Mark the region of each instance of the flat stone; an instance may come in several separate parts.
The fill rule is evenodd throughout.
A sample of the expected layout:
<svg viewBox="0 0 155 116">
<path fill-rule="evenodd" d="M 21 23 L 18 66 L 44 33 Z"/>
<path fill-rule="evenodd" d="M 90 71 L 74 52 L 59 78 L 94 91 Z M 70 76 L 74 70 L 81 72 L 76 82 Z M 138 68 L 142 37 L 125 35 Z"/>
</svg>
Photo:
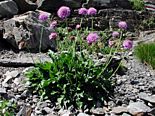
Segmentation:
<svg viewBox="0 0 155 116">
<path fill-rule="evenodd" d="M 48 114 L 52 113 L 53 110 L 52 109 L 48 107 L 44 107 L 43 110 Z"/>
<path fill-rule="evenodd" d="M 155 104 L 155 95 L 149 96 L 145 93 L 140 93 L 139 96 L 139 98 L 148 102 Z"/>
<path fill-rule="evenodd" d="M 6 89 L 4 88 L 0 88 L 0 94 L 6 94 Z"/>
<path fill-rule="evenodd" d="M 115 114 L 121 114 L 127 112 L 127 108 L 122 106 L 120 106 L 112 108 L 112 111 L 111 112 Z"/>
<path fill-rule="evenodd" d="M 18 8 L 16 3 L 12 0 L 7 0 L 3 1 L 0 1 L 0 18 L 3 17 L 11 17 L 16 14 L 18 13 Z"/>
<path fill-rule="evenodd" d="M 76 116 L 89 116 L 89 115 L 84 113 L 80 113 Z"/>
<path fill-rule="evenodd" d="M 91 112 L 95 115 L 104 115 L 105 114 L 105 110 L 102 108 L 94 108 L 96 109 L 91 109 Z"/>
<path fill-rule="evenodd" d="M 132 114 L 133 115 L 140 113 L 144 113 L 152 111 L 151 110 L 151 108 L 146 105 L 142 102 L 133 102 L 135 103 L 130 103 L 127 107 L 128 112 Z"/>
<path fill-rule="evenodd" d="M 51 59 L 48 55 L 44 54 L 30 54 L 32 55 L 28 54 L 24 54 L 20 55 L 20 56 L 13 59 L 12 58 L 8 58 L 0 59 L 0 66 L 9 67 L 28 67 L 33 66 L 36 64 L 34 63 L 40 62 L 51 61 Z"/>
<path fill-rule="evenodd" d="M 132 116 L 130 114 L 124 113 L 123 112 L 122 116 Z"/>
<path fill-rule="evenodd" d="M 4 21 L 4 25 L 3 25 L 5 33 L 3 35 L 4 39 L 9 42 L 12 46 L 13 47 L 18 50 L 22 50 L 24 49 L 32 52 L 36 52 L 40 50 L 40 44 L 41 44 L 41 50 L 41 51 L 45 51 L 48 49 L 54 49 L 55 47 L 55 40 L 49 40 L 49 34 L 55 30 L 49 28 L 49 25 L 44 25 L 45 21 L 44 23 L 39 20 L 38 19 L 39 14 L 44 11 L 38 11 L 32 12 L 34 11 L 29 11 L 24 14 L 20 15 Z M 50 17 L 51 14 L 47 12 L 45 13 Z M 42 39 L 41 43 L 40 42 L 40 39 Z"/>
</svg>

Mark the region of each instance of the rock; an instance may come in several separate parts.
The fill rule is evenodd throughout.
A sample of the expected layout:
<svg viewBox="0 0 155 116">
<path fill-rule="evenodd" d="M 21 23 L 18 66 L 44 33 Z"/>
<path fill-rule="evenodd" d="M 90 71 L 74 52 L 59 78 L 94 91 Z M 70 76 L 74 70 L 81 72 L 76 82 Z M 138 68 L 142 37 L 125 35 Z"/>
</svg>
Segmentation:
<svg viewBox="0 0 155 116">
<path fill-rule="evenodd" d="M 2 76 L 6 79 L 2 82 L 2 85 L 5 87 L 9 86 L 8 85 L 9 81 L 13 81 L 11 80 L 19 75 L 19 73 L 16 69 L 15 71 L 10 71 L 12 72 L 8 71 Z"/>
<path fill-rule="evenodd" d="M 91 109 L 91 113 L 95 115 L 104 115 L 105 114 L 105 110 L 102 108 L 98 108 L 94 109 Z"/>
<path fill-rule="evenodd" d="M 12 0 L 6 0 L 4 1 L 0 1 L 0 18 L 5 17 L 12 17 L 12 16 L 17 14 L 18 12 L 18 8 L 16 3 Z"/>
<path fill-rule="evenodd" d="M 127 107 L 128 112 L 132 114 L 133 115 L 135 115 L 139 113 L 146 113 L 151 111 L 151 108 L 147 106 L 142 102 L 133 102 L 135 103 L 130 103 Z"/>
<path fill-rule="evenodd" d="M 129 0 L 89 0 L 89 2 L 83 4 L 83 6 L 88 7 L 96 7 L 97 9 L 110 8 L 118 8 L 131 9 L 132 8 L 130 3 Z"/>
<path fill-rule="evenodd" d="M 23 13 L 29 11 L 33 11 L 37 9 L 37 5 L 36 4 L 31 1 L 33 0 L 14 0 L 16 3 L 19 9 L 19 13 Z"/>
<path fill-rule="evenodd" d="M 47 61 L 51 61 L 51 58 L 45 54 L 24 54 L 20 55 L 21 56 L 14 58 L 16 59 L 8 58 L 0 59 L 0 66 L 8 67 L 6 66 L 13 67 L 29 67 L 25 69 L 22 73 L 24 74 L 24 73 L 28 70 L 33 68 L 29 66 L 34 66 L 35 64 L 36 63 L 41 61 L 43 62 Z M 17 81 L 22 79 L 13 80 L 16 82 L 14 83 L 18 82 L 17 83 L 19 82 Z"/>
<path fill-rule="evenodd" d="M 155 108 L 151 110 L 153 111 L 149 112 L 154 116 L 155 114 Z"/>
<path fill-rule="evenodd" d="M 44 107 L 43 110 L 48 114 L 52 113 L 54 111 L 52 109 L 48 107 Z"/>
<path fill-rule="evenodd" d="M 0 88 L 0 94 L 6 94 L 6 89 L 4 88 Z"/>
<path fill-rule="evenodd" d="M 155 104 L 155 95 L 149 96 L 145 93 L 140 93 L 139 96 L 139 98 L 145 101 L 149 102 L 153 104 Z"/>
<path fill-rule="evenodd" d="M 111 112 L 115 114 L 121 114 L 127 112 L 127 108 L 122 106 L 120 106 L 112 108 L 112 111 Z"/>
<path fill-rule="evenodd" d="M 58 112 L 59 115 L 62 116 L 70 116 L 71 112 L 67 110 L 60 109 Z"/>
<path fill-rule="evenodd" d="M 21 49 L 26 49 L 30 51 L 38 51 L 41 43 L 41 50 L 44 51 L 48 49 L 49 48 L 55 48 L 55 40 L 49 40 L 49 36 L 52 31 L 55 31 L 48 28 L 50 27 L 44 25 L 45 22 L 40 22 L 38 19 L 39 12 L 41 12 L 42 11 L 38 11 L 34 12 L 30 11 L 22 15 L 20 15 L 11 19 L 4 21 L 4 29 L 5 33 L 4 34 L 4 38 L 15 48 L 20 50 Z M 42 40 L 40 43 L 40 39 Z M 49 12 L 48 15 L 50 16 Z"/>
<path fill-rule="evenodd" d="M 37 3 L 36 1 L 38 8 L 38 9 L 50 12 L 58 10 L 59 7 L 63 6 L 67 6 L 71 8 L 75 8 L 73 9 L 77 8 L 76 9 L 80 7 L 81 7 L 82 0 L 37 0 Z"/>
<path fill-rule="evenodd" d="M 80 113 L 76 116 L 89 116 L 89 115 L 84 113 Z"/>
<path fill-rule="evenodd" d="M 124 113 L 123 112 L 122 116 L 132 116 L 130 114 Z"/>
<path fill-rule="evenodd" d="M 18 112 L 16 116 L 31 116 L 32 108 L 26 107 L 25 104 L 19 112 Z"/>
</svg>

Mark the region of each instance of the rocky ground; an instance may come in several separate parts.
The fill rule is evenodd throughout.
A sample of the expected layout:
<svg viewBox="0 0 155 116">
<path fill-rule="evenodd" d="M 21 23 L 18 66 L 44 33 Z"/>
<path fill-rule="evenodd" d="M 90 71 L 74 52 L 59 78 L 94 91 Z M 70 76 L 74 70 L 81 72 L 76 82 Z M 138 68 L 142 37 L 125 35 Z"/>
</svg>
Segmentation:
<svg viewBox="0 0 155 116">
<path fill-rule="evenodd" d="M 138 116 L 155 116 L 155 108 L 154 110 L 155 104 L 155 72 L 149 67 L 139 62 L 134 56 L 132 51 L 126 53 L 126 57 L 123 64 L 126 68 L 125 74 L 121 75 L 117 75 L 113 78 L 117 78 L 117 84 L 114 91 L 114 95 L 110 101 L 105 101 L 105 106 L 101 108 L 92 109 L 91 111 L 86 110 L 84 113 L 77 111 L 71 112 L 71 110 L 66 110 L 53 107 L 51 103 L 48 99 L 41 101 L 38 95 L 32 94 L 29 88 L 29 83 L 25 83 L 26 81 L 24 74 L 25 71 L 30 68 L 34 65 L 32 57 L 45 60 L 49 60 L 47 56 L 46 58 L 46 54 L 33 53 L 29 53 L 23 52 L 16 53 L 11 50 L 2 50 L 0 53 L 0 60 L 1 58 L 0 65 L 0 91 L 0 95 L 4 97 L 17 104 L 17 116 L 21 116 L 24 114 L 28 116 L 42 116 L 71 116 L 77 115 L 80 116 L 85 116 L 89 115 L 96 116 L 96 115 L 103 116 L 133 116 L 131 115 Z M 4 67 L 4 65 L 7 66 L 8 67 Z M 20 60 L 25 59 L 26 60 Z"/>
<path fill-rule="evenodd" d="M 90 2 L 83 4 L 83 0 L 61 0 L 60 2 L 57 0 L 0 0 L 0 21 L 0 96 L 6 98 L 11 102 L 17 104 L 16 112 L 17 116 L 90 116 L 155 116 L 155 71 L 149 67 L 139 62 L 134 56 L 132 51 L 126 53 L 126 57 L 123 63 L 126 69 L 123 75 L 117 75 L 113 77 L 116 81 L 116 85 L 114 90 L 113 97 L 111 97 L 109 101 L 105 101 L 105 106 L 98 108 L 90 110 L 91 111 L 85 110 L 84 112 L 78 111 L 72 111 L 71 109 L 65 110 L 58 107 L 53 107 L 50 100 L 46 99 L 44 101 L 40 100 L 39 96 L 34 93 L 33 94 L 29 88 L 29 83 L 25 81 L 27 80 L 24 74 L 26 70 L 34 66 L 36 61 L 43 61 L 50 60 L 46 53 L 30 53 L 23 51 L 18 50 L 24 48 L 25 48 L 25 44 L 29 46 L 31 50 L 38 49 L 40 36 L 40 32 L 43 25 L 38 19 L 39 10 L 47 11 L 51 13 L 55 12 L 60 6 L 65 5 L 70 5 L 71 9 L 76 9 L 82 6 L 91 7 L 93 6 L 98 8 L 99 12 L 95 18 L 96 21 L 94 27 L 101 29 L 116 26 L 117 22 L 121 20 L 125 20 L 129 25 L 128 29 L 133 32 L 138 29 L 150 29 L 151 26 L 147 27 L 139 24 L 149 18 L 153 15 L 148 12 L 137 12 L 132 10 L 130 2 L 127 0 L 90 0 Z M 53 47 L 49 42 L 48 36 L 51 30 L 46 27 L 43 36 L 44 40 L 42 49 L 46 50 Z M 152 33 L 154 34 L 149 34 L 144 37 L 140 36 L 140 40 L 134 41 L 135 45 L 140 42 L 155 41 L 155 31 L 146 33 Z M 73 23 L 79 22 L 78 20 Z"/>
</svg>

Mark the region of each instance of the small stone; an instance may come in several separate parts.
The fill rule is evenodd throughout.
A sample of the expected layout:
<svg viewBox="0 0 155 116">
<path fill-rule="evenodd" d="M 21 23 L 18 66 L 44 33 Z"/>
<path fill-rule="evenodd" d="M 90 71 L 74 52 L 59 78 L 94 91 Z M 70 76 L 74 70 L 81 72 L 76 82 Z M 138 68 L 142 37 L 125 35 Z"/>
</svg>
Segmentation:
<svg viewBox="0 0 155 116">
<path fill-rule="evenodd" d="M 105 114 L 105 110 L 102 108 L 98 108 L 94 109 L 91 109 L 91 112 L 95 115 L 104 115 Z"/>
<path fill-rule="evenodd" d="M 130 103 L 127 108 L 128 112 L 132 114 L 133 115 L 140 113 L 144 113 L 152 111 L 151 110 L 151 108 L 147 106 L 142 102 L 133 102 L 135 103 Z"/>
<path fill-rule="evenodd" d="M 139 96 L 140 99 L 144 100 L 153 104 L 155 104 L 155 95 L 149 96 L 145 93 L 140 93 Z"/>
<path fill-rule="evenodd" d="M 127 108 L 126 107 L 118 106 L 119 107 L 114 107 L 111 112 L 115 114 L 121 114 L 125 112 L 127 112 Z"/>
<path fill-rule="evenodd" d="M 124 113 L 123 112 L 122 116 L 132 116 L 130 114 Z"/>
<path fill-rule="evenodd" d="M 6 89 L 4 88 L 0 88 L 0 94 L 6 94 Z"/>
<path fill-rule="evenodd" d="M 2 84 L 4 87 L 8 85 L 7 84 L 10 82 L 8 81 L 13 81 L 11 80 L 19 75 L 19 72 L 17 71 L 10 71 L 12 72 L 8 71 L 2 76 L 6 79 L 2 82 Z"/>
<path fill-rule="evenodd" d="M 89 115 L 84 113 L 80 113 L 76 116 L 89 116 Z"/>
<path fill-rule="evenodd" d="M 44 107 L 43 109 L 47 114 L 52 113 L 52 109 L 48 107 Z"/>
</svg>

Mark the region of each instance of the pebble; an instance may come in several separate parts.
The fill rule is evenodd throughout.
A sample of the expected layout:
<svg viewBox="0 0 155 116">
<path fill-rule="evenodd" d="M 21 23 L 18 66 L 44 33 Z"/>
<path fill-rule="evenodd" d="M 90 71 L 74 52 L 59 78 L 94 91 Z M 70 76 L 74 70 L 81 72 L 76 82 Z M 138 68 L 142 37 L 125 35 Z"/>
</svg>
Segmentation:
<svg viewBox="0 0 155 116">
<path fill-rule="evenodd" d="M 151 110 L 151 108 L 146 105 L 142 102 L 133 102 L 135 103 L 130 103 L 127 107 L 128 112 L 133 115 L 140 113 L 144 113 L 152 111 Z"/>
</svg>

